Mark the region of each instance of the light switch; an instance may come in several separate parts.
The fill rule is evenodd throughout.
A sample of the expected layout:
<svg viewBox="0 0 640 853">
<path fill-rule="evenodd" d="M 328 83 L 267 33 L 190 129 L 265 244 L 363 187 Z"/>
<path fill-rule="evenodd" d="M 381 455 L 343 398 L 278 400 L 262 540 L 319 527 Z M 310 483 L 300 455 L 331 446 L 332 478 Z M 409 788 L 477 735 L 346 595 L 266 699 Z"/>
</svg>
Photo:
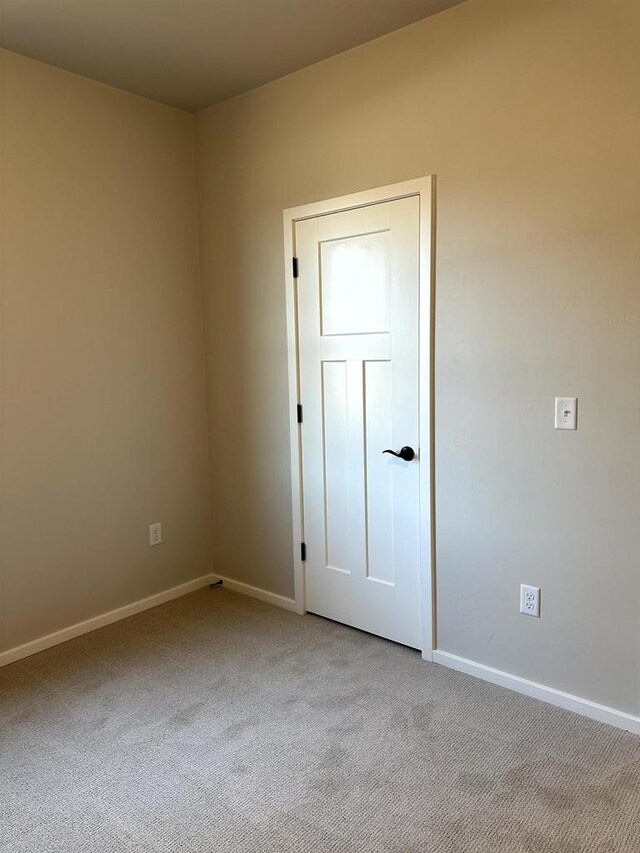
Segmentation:
<svg viewBox="0 0 640 853">
<path fill-rule="evenodd" d="M 577 398 L 555 398 L 555 429 L 566 430 L 577 430 Z"/>
</svg>

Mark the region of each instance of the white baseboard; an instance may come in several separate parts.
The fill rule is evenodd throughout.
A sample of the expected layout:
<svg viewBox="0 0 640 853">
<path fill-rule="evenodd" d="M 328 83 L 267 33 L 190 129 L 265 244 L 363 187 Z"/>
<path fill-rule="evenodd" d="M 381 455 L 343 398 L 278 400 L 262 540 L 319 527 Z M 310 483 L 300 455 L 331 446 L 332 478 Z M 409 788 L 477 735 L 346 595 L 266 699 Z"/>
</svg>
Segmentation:
<svg viewBox="0 0 640 853">
<path fill-rule="evenodd" d="M 46 649 L 157 606 L 208 585 L 215 579 L 212 575 L 208 574 L 140 600 L 73 625 L 9 650 L 0 653 L 0 667 L 4 666 L 42 651 Z"/>
<path fill-rule="evenodd" d="M 295 600 L 215 574 L 207 574 L 177 586 L 108 612 L 96 616 L 9 650 L 0 652 L 0 668 L 92 631 L 129 617 L 190 593 L 221 579 L 225 588 L 294 612 L 300 612 Z"/>
<path fill-rule="evenodd" d="M 301 612 L 295 600 L 242 582 L 216 574 L 213 574 L 213 581 L 217 580 L 221 580 L 225 588 L 282 608 L 297 613 Z"/>
<path fill-rule="evenodd" d="M 77 637 L 185 595 L 220 579 L 225 588 L 299 614 L 301 610 L 296 600 L 216 574 L 208 574 L 140 600 L 73 625 L 9 650 L 0 653 L 0 668 L 7 665 Z M 599 704 L 435 648 L 432 654 L 433 662 L 593 719 L 640 735 L 640 717 Z"/>
<path fill-rule="evenodd" d="M 636 734 L 640 734 L 640 717 L 620 711 L 493 668 L 441 650 L 433 650 L 433 662 L 523 694 L 590 718 Z"/>
</svg>

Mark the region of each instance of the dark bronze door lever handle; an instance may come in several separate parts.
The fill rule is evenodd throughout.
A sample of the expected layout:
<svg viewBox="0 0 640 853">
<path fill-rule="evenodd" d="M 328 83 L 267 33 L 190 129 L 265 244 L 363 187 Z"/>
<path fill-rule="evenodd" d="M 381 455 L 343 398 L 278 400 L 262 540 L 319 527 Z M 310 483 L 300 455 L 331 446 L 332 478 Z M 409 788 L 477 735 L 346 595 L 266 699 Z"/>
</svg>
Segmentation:
<svg viewBox="0 0 640 853">
<path fill-rule="evenodd" d="M 406 462 L 412 461 L 415 457 L 415 453 L 413 449 L 409 446 L 405 446 L 401 448 L 400 452 L 397 452 L 391 449 L 387 449 L 382 452 L 384 453 L 388 453 L 396 457 L 401 459 Z"/>
</svg>

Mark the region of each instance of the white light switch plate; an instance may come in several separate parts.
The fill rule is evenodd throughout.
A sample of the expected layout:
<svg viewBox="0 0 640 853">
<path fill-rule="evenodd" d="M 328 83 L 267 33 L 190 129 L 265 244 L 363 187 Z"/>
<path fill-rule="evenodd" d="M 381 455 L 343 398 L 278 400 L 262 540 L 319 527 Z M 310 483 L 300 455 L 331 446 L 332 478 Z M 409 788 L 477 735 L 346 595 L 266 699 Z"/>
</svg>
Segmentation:
<svg viewBox="0 0 640 853">
<path fill-rule="evenodd" d="M 577 398 L 567 398 L 557 397 L 555 400 L 555 429 L 564 430 L 577 430 Z"/>
</svg>

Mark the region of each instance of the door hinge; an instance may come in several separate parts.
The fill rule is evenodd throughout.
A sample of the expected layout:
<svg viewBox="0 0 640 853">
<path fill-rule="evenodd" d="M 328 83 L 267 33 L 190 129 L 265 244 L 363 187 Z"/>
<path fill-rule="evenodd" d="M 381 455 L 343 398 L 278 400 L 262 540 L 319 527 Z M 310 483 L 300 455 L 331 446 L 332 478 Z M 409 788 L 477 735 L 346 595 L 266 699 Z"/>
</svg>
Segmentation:
<svg viewBox="0 0 640 853">
<path fill-rule="evenodd" d="M 306 543 L 302 542 L 301 545 L 301 561 L 304 562 L 306 561 Z"/>
<path fill-rule="evenodd" d="M 293 275 L 294 278 L 298 278 L 299 274 L 299 267 L 298 258 L 294 256 L 292 259 L 292 263 Z"/>
<path fill-rule="evenodd" d="M 297 404 L 297 422 L 298 424 L 302 424 L 303 420 L 303 409 L 302 404 Z"/>
</svg>

